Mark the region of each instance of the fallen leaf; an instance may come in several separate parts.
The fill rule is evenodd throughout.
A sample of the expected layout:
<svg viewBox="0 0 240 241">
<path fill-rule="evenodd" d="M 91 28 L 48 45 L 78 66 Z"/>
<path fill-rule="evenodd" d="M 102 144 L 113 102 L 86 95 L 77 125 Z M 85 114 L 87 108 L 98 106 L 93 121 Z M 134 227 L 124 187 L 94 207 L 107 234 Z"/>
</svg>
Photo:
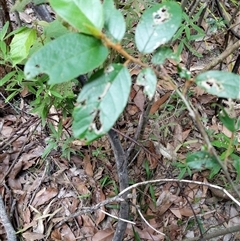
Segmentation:
<svg viewBox="0 0 240 241">
<path fill-rule="evenodd" d="M 33 208 L 34 207 L 37 207 L 48 202 L 54 197 L 58 194 L 58 189 L 51 187 L 47 188 L 44 188 L 37 193 L 32 203 Z"/>
<path fill-rule="evenodd" d="M 95 203 L 99 203 L 105 200 L 105 196 L 101 188 L 99 187 L 97 187 L 97 190 L 95 192 L 94 199 Z M 105 213 L 103 212 L 99 209 L 99 211 L 98 209 L 95 213 L 96 219 L 95 223 L 96 221 L 96 225 L 98 225 L 105 217 Z M 105 211 L 105 209 L 103 206 L 102 209 L 103 210 Z"/>
<path fill-rule="evenodd" d="M 161 97 L 161 98 L 154 102 L 150 110 L 150 114 L 154 114 L 160 107 L 162 105 L 167 101 L 172 92 L 167 92 L 166 94 Z"/>
<path fill-rule="evenodd" d="M 73 233 L 71 229 L 70 229 L 68 225 L 66 225 L 66 224 L 62 226 L 60 230 L 61 236 L 62 237 L 61 240 L 67 241 L 71 241 L 76 240 L 76 238 Z"/>
<path fill-rule="evenodd" d="M 111 241 L 113 237 L 114 233 L 114 231 L 112 229 L 108 228 L 107 229 L 98 231 L 92 238 L 92 241 Z"/>
<path fill-rule="evenodd" d="M 134 102 L 138 108 L 142 111 L 144 110 L 145 96 L 142 91 L 143 90 L 139 90 L 136 95 L 133 101 L 134 101 Z"/>
<path fill-rule="evenodd" d="M 93 169 L 92 165 L 90 161 L 90 157 L 86 152 L 83 159 L 84 169 L 85 171 L 88 176 L 92 177 L 93 175 Z"/>
<path fill-rule="evenodd" d="M 42 233 L 28 232 L 29 231 L 22 233 L 22 235 L 25 239 L 26 240 L 30 241 L 41 240 L 45 238 L 45 235 L 41 234 Z"/>
</svg>

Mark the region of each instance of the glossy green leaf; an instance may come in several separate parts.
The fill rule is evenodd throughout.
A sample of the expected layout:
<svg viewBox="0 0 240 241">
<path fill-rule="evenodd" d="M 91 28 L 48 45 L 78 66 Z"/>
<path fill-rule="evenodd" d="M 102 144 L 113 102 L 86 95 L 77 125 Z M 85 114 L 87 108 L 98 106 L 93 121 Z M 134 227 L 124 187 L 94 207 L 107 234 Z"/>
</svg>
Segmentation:
<svg viewBox="0 0 240 241">
<path fill-rule="evenodd" d="M 115 8 L 113 0 L 104 0 L 103 6 L 104 10 L 105 21 L 104 26 L 106 31 L 106 35 L 115 40 L 119 42 L 121 41 L 124 35 L 126 30 L 126 26 L 125 21 L 121 12 Z"/>
<path fill-rule="evenodd" d="M 12 61 L 13 65 L 20 63 L 28 56 L 30 49 L 30 48 L 36 40 L 36 30 L 34 29 L 24 28 L 23 30 L 15 34 L 11 42 L 10 47 L 10 54 Z"/>
<path fill-rule="evenodd" d="M 144 12 L 136 29 L 135 40 L 138 50 L 142 53 L 151 53 L 161 45 L 167 43 L 173 36 L 181 24 L 182 12 L 180 5 L 178 3 L 169 1 L 171 2 L 165 2 L 161 4 L 157 4 L 152 7 L 148 9 Z"/>
<path fill-rule="evenodd" d="M 98 35 L 101 31 L 104 24 L 103 11 L 103 7 L 100 0 L 50 0 L 50 3 L 53 8 L 60 17 L 61 17 L 72 26 L 80 31 L 80 32 L 92 35 Z"/>
<path fill-rule="evenodd" d="M 144 86 L 144 94 L 148 96 L 150 100 L 152 99 L 155 93 L 157 81 L 157 78 L 154 72 L 151 68 L 146 68 L 142 70 L 141 71 L 137 78 L 136 84 L 142 86 Z"/>
<path fill-rule="evenodd" d="M 79 75 L 84 74 L 94 69 L 102 64 L 107 57 L 108 53 L 108 49 L 101 43 L 101 41 L 94 38 L 93 37 L 75 33 L 71 33 L 60 37 L 47 44 L 42 48 L 31 56 L 25 66 L 24 72 L 27 79 L 31 79 L 38 75 L 38 74 L 45 73 L 49 75 L 49 84 L 53 84 L 60 83 L 71 80 Z"/>
<path fill-rule="evenodd" d="M 240 99 L 240 75 L 228 72 L 213 70 L 212 71 L 208 71 L 201 74 L 196 77 L 196 84 L 202 88 L 209 93 L 215 95 L 219 97 L 227 98 Z"/>
<path fill-rule="evenodd" d="M 130 92 L 131 82 L 131 78 L 129 73 L 127 69 L 124 65 L 118 64 L 113 64 L 103 70 L 103 69 L 94 74 L 90 79 L 84 86 L 78 98 L 79 105 L 75 109 L 73 115 L 74 119 L 73 124 L 73 130 L 75 137 L 83 139 L 88 143 L 101 136 L 107 133 L 114 124 L 124 109 L 127 103 L 128 97 Z"/>
</svg>

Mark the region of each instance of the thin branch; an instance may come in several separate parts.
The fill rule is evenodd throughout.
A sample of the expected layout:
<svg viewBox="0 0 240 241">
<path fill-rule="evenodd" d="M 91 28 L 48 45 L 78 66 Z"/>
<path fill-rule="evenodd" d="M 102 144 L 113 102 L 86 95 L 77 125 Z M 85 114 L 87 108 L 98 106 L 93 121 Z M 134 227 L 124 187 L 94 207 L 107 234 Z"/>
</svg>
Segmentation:
<svg viewBox="0 0 240 241">
<path fill-rule="evenodd" d="M 197 181 L 186 180 L 172 179 L 157 179 L 155 180 L 150 180 L 142 182 L 137 183 L 130 186 L 121 191 L 118 195 L 112 198 L 107 199 L 93 206 L 89 207 L 82 208 L 82 210 L 76 212 L 69 216 L 65 218 L 59 223 L 58 222 L 57 227 L 61 226 L 64 223 L 70 219 L 90 212 L 90 213 L 95 211 L 108 204 L 116 202 L 126 202 L 126 198 L 127 199 L 133 198 L 131 194 L 128 194 L 131 190 L 143 185 L 158 183 L 174 182 L 179 183 L 186 183 L 200 185 L 205 186 L 222 191 L 224 193 L 234 202 L 240 207 L 240 202 L 237 200 L 225 189 L 216 185 L 211 184 Z M 121 197 L 125 196 L 125 198 Z"/>
<path fill-rule="evenodd" d="M 201 72 L 206 72 L 208 70 L 212 69 L 214 67 L 229 56 L 232 53 L 240 47 L 240 40 L 239 40 L 234 43 L 234 44 L 229 46 L 226 50 L 217 57 L 212 60 L 212 62 L 210 62 L 204 69 L 203 68 Z"/>
<path fill-rule="evenodd" d="M 215 149 L 212 145 L 208 136 L 203 125 L 199 114 L 195 109 L 193 106 L 186 98 L 177 87 L 177 85 L 174 80 L 170 77 L 164 68 L 162 67 L 161 69 L 164 74 L 168 77 L 169 82 L 175 90 L 182 100 L 186 106 L 186 107 L 189 112 L 189 114 L 195 122 L 199 131 L 201 134 L 208 149 L 209 153 L 213 155 L 216 159 L 218 163 L 221 167 L 225 174 L 228 181 L 240 199 L 240 194 L 238 190 L 234 184 L 226 167 L 219 158 L 219 157 Z M 240 48 L 240 41 L 238 41 L 239 45 Z"/>
<path fill-rule="evenodd" d="M 214 238 L 224 235 L 232 233 L 239 232 L 240 230 L 240 225 L 236 225 L 238 226 L 228 227 L 230 228 L 225 228 L 221 230 L 217 230 L 208 234 L 203 235 L 203 237 L 199 238 L 201 237 L 196 237 L 182 240 L 185 241 L 199 241 L 212 240 L 210 239 Z"/>
<path fill-rule="evenodd" d="M 114 155 L 117 166 L 117 170 L 119 182 L 120 191 L 125 190 L 128 186 L 129 185 L 128 178 L 127 161 L 126 156 L 120 141 L 118 135 L 115 131 L 111 129 L 108 133 L 109 140 L 111 144 L 112 148 L 114 152 Z M 123 219 L 128 219 L 129 213 L 129 206 L 128 202 L 122 202 L 120 203 L 120 207 L 119 216 L 120 218 L 118 222 L 116 230 L 114 234 L 113 241 L 122 241 L 124 237 L 127 226 L 127 222 L 120 220 Z M 128 192 L 125 192 L 122 197 L 122 198 L 126 199 Z"/>
<path fill-rule="evenodd" d="M 1 194 L 0 197 L 0 217 L 2 221 L 2 223 L 5 229 L 7 235 L 8 241 L 17 241 L 17 240 L 16 236 L 15 231 L 10 221 L 9 220 L 8 216 L 6 212 L 3 200 Z"/>
<path fill-rule="evenodd" d="M 136 208 L 140 216 L 147 225 L 156 232 L 164 236 L 167 236 L 165 234 L 155 229 L 144 217 L 137 205 L 134 205 Z"/>
<path fill-rule="evenodd" d="M 102 209 L 100 209 L 100 211 L 109 216 L 118 220 L 122 220 L 121 221 L 135 225 L 136 225 L 136 223 L 125 219 L 120 218 L 107 212 Z"/>
<path fill-rule="evenodd" d="M 219 190 L 226 194 L 228 197 L 240 207 L 240 202 L 235 198 L 225 189 L 216 185 L 211 184 L 197 181 L 186 180 L 172 179 L 158 179 L 154 180 L 150 180 L 137 183 L 130 186 L 118 194 L 117 197 L 121 197 L 123 195 L 127 192 L 128 192 L 132 189 L 142 185 L 151 184 L 162 182 L 170 182 L 183 183 L 187 183 L 201 185 L 211 187 L 211 188 Z"/>
</svg>

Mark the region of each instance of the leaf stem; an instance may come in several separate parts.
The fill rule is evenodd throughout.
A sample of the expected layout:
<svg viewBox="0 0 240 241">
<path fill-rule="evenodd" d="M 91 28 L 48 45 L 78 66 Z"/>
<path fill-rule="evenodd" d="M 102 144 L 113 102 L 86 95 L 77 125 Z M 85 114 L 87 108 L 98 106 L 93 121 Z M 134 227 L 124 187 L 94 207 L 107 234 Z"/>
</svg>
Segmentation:
<svg viewBox="0 0 240 241">
<path fill-rule="evenodd" d="M 102 34 L 98 37 L 102 40 L 106 47 L 111 48 L 115 50 L 123 56 L 128 60 L 137 64 L 141 66 L 146 68 L 147 66 L 148 68 L 148 65 L 144 63 L 139 59 L 132 56 L 125 51 L 122 47 L 120 43 L 114 43 L 108 38 L 107 37 L 107 36 L 102 33 Z"/>
</svg>

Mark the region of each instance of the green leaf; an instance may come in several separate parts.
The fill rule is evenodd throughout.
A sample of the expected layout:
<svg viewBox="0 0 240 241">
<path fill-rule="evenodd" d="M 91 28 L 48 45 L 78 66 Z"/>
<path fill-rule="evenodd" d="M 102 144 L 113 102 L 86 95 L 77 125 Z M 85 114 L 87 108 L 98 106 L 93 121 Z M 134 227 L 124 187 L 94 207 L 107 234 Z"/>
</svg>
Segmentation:
<svg viewBox="0 0 240 241">
<path fill-rule="evenodd" d="M 28 55 L 30 50 L 30 48 L 36 40 L 36 30 L 34 29 L 24 28 L 23 30 L 15 34 L 10 45 L 10 53 L 13 65 L 15 65 L 19 63 L 25 59 Z"/>
<path fill-rule="evenodd" d="M 57 19 L 52 22 L 48 23 L 46 23 L 48 24 L 44 27 L 43 32 L 46 37 L 46 38 L 51 39 L 51 40 L 59 37 L 70 32 L 69 31 L 64 25 L 63 27 L 62 23 L 58 20 Z"/>
<path fill-rule="evenodd" d="M 222 71 L 212 70 L 213 71 L 208 71 L 201 74 L 197 76 L 196 80 L 196 84 L 205 90 L 209 93 L 215 95 L 219 97 L 228 98 L 233 98 L 240 99 L 240 75 L 239 75 L 232 73 Z"/>
<path fill-rule="evenodd" d="M 73 123 L 73 130 L 75 137 L 83 139 L 88 143 L 101 136 L 107 133 L 114 124 L 124 109 L 127 103 L 128 97 L 130 92 L 131 82 L 131 78 L 129 73 L 127 69 L 124 65 L 118 64 L 113 64 L 103 70 L 103 69 L 94 74 L 90 79 L 84 86 L 78 98 L 79 105 L 75 109 L 73 113 L 74 120 Z"/>
<path fill-rule="evenodd" d="M 126 26 L 125 21 L 120 11 L 115 8 L 113 0 L 104 0 L 103 6 L 104 10 L 105 21 L 104 26 L 106 30 L 106 34 L 109 35 L 117 41 L 120 42 L 122 39 L 124 35 L 126 30 Z"/>
<path fill-rule="evenodd" d="M 155 64 L 163 64 L 167 58 L 171 58 L 172 54 L 174 56 L 172 49 L 170 47 L 162 46 L 157 49 L 157 50 L 154 54 L 152 59 L 152 63 Z"/>
<path fill-rule="evenodd" d="M 181 24 L 182 11 L 180 5 L 175 2 L 163 2 L 165 3 L 155 5 L 151 8 L 148 9 L 144 12 L 136 29 L 135 40 L 138 50 L 142 53 L 151 53 L 161 45 L 167 43 L 173 36 Z"/>
<path fill-rule="evenodd" d="M 16 71 L 12 71 L 7 74 L 1 79 L 0 80 L 0 86 L 2 86 L 10 80 L 17 72 Z"/>
<path fill-rule="evenodd" d="M 239 177 L 240 175 L 240 156 L 239 156 L 235 154 L 231 154 L 231 158 L 233 159 L 233 165 L 236 170 L 238 174 Z"/>
<path fill-rule="evenodd" d="M 99 35 L 99 33 L 102 29 L 104 24 L 103 11 L 103 7 L 100 0 L 50 0 L 50 3 L 53 8 L 60 17 L 61 17 L 71 25 L 75 28 L 79 30 L 80 32 L 92 35 Z"/>
<path fill-rule="evenodd" d="M 136 84 L 142 86 L 144 86 L 144 94 L 148 96 L 150 100 L 152 99 L 155 93 L 157 81 L 157 78 L 154 72 L 151 68 L 146 68 L 142 70 L 141 71 L 137 78 Z"/>
<path fill-rule="evenodd" d="M 222 109 L 222 111 L 219 115 L 219 117 L 225 127 L 232 132 L 235 132 L 236 131 L 235 124 L 235 118 L 231 118 L 228 114 L 225 109 Z"/>
<path fill-rule="evenodd" d="M 65 82 L 70 80 L 82 74 L 89 72 L 102 64 L 107 57 L 108 53 L 108 49 L 101 43 L 101 41 L 94 38 L 93 37 L 75 33 L 71 33 L 62 36 L 45 45 L 45 46 L 31 56 L 25 66 L 24 72 L 27 79 L 33 79 L 37 74 L 45 73 L 49 75 L 49 84 L 53 84 Z"/>
<path fill-rule="evenodd" d="M 188 80 L 191 78 L 191 72 L 184 67 L 180 65 L 177 66 L 178 72 L 178 73 L 180 77 L 185 79 Z"/>
<path fill-rule="evenodd" d="M 197 152 L 187 155 L 186 160 L 187 166 L 192 169 L 198 170 L 202 171 L 201 170 L 207 169 L 211 170 L 210 177 L 210 178 L 212 177 L 220 171 L 221 167 L 215 158 L 212 156 L 207 152 L 203 151 L 198 151 L 200 152 Z"/>
<path fill-rule="evenodd" d="M 0 32 L 0 41 L 3 41 L 7 32 L 7 31 L 9 27 L 9 22 L 7 21 L 2 28 Z"/>
</svg>

